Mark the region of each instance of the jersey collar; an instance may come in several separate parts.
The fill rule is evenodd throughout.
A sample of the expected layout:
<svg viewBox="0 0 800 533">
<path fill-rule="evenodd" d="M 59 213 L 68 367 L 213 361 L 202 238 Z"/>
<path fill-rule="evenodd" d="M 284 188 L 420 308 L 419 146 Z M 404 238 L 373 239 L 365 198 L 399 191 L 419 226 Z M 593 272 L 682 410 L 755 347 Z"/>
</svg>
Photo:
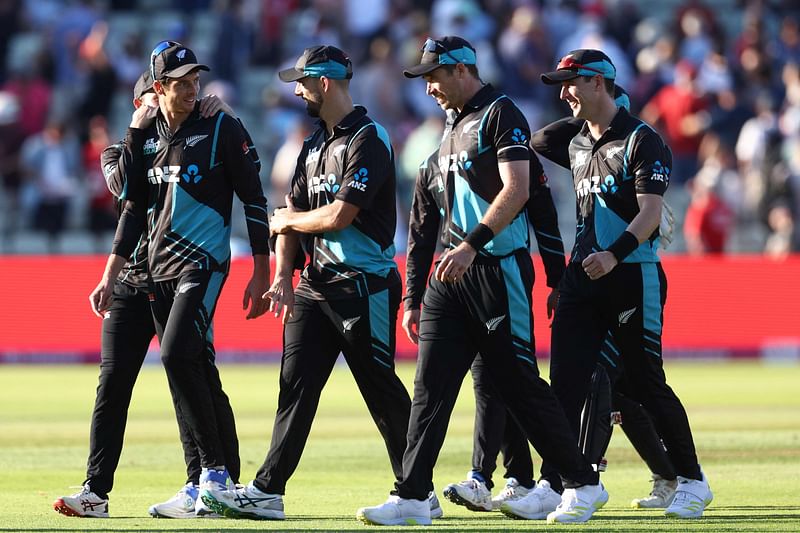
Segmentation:
<svg viewBox="0 0 800 533">
<path fill-rule="evenodd" d="M 366 116 L 367 112 L 366 108 L 360 105 L 356 105 L 353 110 L 340 121 L 333 129 L 335 136 L 343 135 L 356 126 L 363 117 Z M 324 121 L 320 119 L 318 122 L 319 127 L 325 131 L 329 131 Z"/>
</svg>

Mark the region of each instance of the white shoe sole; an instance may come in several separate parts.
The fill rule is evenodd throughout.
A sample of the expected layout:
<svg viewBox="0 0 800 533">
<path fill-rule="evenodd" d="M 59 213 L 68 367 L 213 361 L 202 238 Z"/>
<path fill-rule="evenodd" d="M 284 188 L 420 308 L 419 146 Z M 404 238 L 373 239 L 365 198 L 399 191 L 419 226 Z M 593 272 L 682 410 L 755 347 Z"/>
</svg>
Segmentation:
<svg viewBox="0 0 800 533">
<path fill-rule="evenodd" d="M 201 495 L 203 503 L 211 509 L 215 513 L 223 517 L 228 518 L 240 519 L 241 518 L 257 520 L 285 520 L 285 514 L 283 511 L 263 509 L 255 509 L 251 511 L 243 511 L 239 509 L 231 507 L 221 502 L 206 494 Z"/>
<path fill-rule="evenodd" d="M 356 518 L 360 521 L 368 525 L 404 526 L 431 525 L 432 523 L 431 518 L 422 516 L 416 517 L 405 517 L 384 521 L 380 521 L 369 518 L 363 510 L 359 510 L 356 515 Z"/>
</svg>

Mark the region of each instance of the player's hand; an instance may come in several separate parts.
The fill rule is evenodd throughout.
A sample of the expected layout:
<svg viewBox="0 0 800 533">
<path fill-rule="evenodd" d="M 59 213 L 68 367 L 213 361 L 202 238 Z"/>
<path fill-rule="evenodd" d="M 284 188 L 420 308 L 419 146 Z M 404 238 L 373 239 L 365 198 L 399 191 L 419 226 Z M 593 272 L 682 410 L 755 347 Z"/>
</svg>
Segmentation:
<svg viewBox="0 0 800 533">
<path fill-rule="evenodd" d="M 262 299 L 269 300 L 269 311 L 273 313 L 275 317 L 280 316 L 282 310 L 282 324 L 285 324 L 288 319 L 293 316 L 294 298 L 293 286 L 291 277 L 276 275 L 269 290 L 262 295 Z"/>
<path fill-rule="evenodd" d="M 435 279 L 441 282 L 446 283 L 460 281 L 468 268 L 469 268 L 478 252 L 468 244 L 463 242 L 454 249 L 448 250 L 442 255 L 439 263 L 434 274 Z"/>
<path fill-rule="evenodd" d="M 146 104 L 140 106 L 133 112 L 130 127 L 138 129 L 144 129 L 150 126 L 154 120 L 158 111 L 158 107 Z"/>
<path fill-rule="evenodd" d="M 552 288 L 550 293 L 547 298 L 547 315 L 548 319 L 553 318 L 555 310 L 557 306 L 559 297 L 559 290 L 556 288 Z"/>
<path fill-rule="evenodd" d="M 104 318 L 104 312 L 108 309 L 112 294 L 113 294 L 113 282 L 109 279 L 103 278 L 94 290 L 90 293 L 89 298 L 90 303 L 93 313 L 100 318 Z"/>
<path fill-rule="evenodd" d="M 199 102 L 199 112 L 202 117 L 206 118 L 214 116 L 217 112 L 221 111 L 234 118 L 236 118 L 231 107 L 228 105 L 216 95 L 211 94 L 209 95 L 205 95 Z"/>
<path fill-rule="evenodd" d="M 675 225 L 674 213 L 671 207 L 666 201 L 663 201 L 662 205 L 660 225 L 659 226 L 659 230 L 660 242 L 663 249 L 667 249 L 673 239 L 673 233 Z"/>
<path fill-rule="evenodd" d="M 582 265 L 583 269 L 591 280 L 596 280 L 609 273 L 618 263 L 617 259 L 612 252 L 606 251 L 592 253 L 583 260 Z"/>
<path fill-rule="evenodd" d="M 285 234 L 290 231 L 289 224 L 289 216 L 292 212 L 287 208 L 275 208 L 269 222 L 270 230 L 271 235 Z"/>
<path fill-rule="evenodd" d="M 417 345 L 419 341 L 419 327 L 421 311 L 418 309 L 405 310 L 402 320 L 402 327 L 409 339 L 413 344 Z"/>
<path fill-rule="evenodd" d="M 249 311 L 245 319 L 253 319 L 262 315 L 268 310 L 269 306 L 268 302 L 261 297 L 266 292 L 269 273 L 267 270 L 266 276 L 253 276 L 245 289 L 243 299 L 243 310 L 247 310 L 249 305 Z"/>
</svg>

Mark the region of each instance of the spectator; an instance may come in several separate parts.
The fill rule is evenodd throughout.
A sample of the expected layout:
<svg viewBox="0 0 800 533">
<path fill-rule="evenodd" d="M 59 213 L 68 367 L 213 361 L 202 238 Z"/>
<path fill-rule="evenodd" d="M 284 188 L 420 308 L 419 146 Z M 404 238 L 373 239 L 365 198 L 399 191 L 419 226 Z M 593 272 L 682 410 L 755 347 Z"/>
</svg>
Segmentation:
<svg viewBox="0 0 800 533">
<path fill-rule="evenodd" d="M 29 193 L 27 198 L 33 211 L 33 228 L 46 232 L 50 239 L 50 248 L 54 249 L 54 241 L 65 228 L 69 209 L 76 194 L 78 185 L 77 178 L 79 170 L 79 150 L 73 137 L 69 135 L 65 123 L 58 121 L 51 121 L 42 132 L 27 139 L 22 147 L 21 164 Z"/>
<path fill-rule="evenodd" d="M 671 174 L 673 182 L 682 183 L 695 174 L 697 169 L 697 154 L 704 126 L 706 122 L 699 113 L 708 109 L 708 101 L 700 92 L 697 82 L 697 68 L 688 60 L 682 60 L 676 65 L 674 83 L 666 86 L 656 93 L 654 97 L 644 107 L 641 114 L 643 120 L 662 129 L 673 152 L 673 170 Z"/>
<path fill-rule="evenodd" d="M 82 148 L 82 158 L 83 174 L 89 198 L 88 228 L 96 238 L 98 251 L 106 251 L 109 243 L 101 241 L 106 232 L 115 230 L 117 219 L 114 199 L 107 186 L 101 165 L 101 155 L 104 149 L 111 144 L 106 119 L 100 115 L 94 117 L 89 121 L 88 138 Z"/>
</svg>

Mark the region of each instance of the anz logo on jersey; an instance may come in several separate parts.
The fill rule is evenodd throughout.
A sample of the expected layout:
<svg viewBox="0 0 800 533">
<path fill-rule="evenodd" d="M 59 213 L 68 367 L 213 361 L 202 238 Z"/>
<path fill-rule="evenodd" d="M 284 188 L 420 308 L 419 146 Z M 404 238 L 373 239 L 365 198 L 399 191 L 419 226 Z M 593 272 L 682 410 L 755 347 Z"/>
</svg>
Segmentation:
<svg viewBox="0 0 800 533">
<path fill-rule="evenodd" d="M 347 186 L 355 189 L 362 192 L 365 192 L 367 188 L 368 176 L 368 169 L 361 167 L 357 173 L 352 176 L 352 180 L 347 184 Z"/>
<path fill-rule="evenodd" d="M 465 170 L 469 170 L 472 166 L 472 162 L 469 158 L 469 155 L 467 151 L 462 151 L 457 154 L 453 153 L 448 156 L 447 155 L 439 157 L 439 167 L 448 169 L 448 172 L 458 173 L 461 167 Z"/>
<path fill-rule="evenodd" d="M 148 169 L 147 176 L 149 183 L 156 185 L 163 183 L 176 183 L 180 181 L 180 174 L 181 166 L 177 165 L 169 165 L 171 166 L 155 167 Z"/>
<path fill-rule="evenodd" d="M 583 198 L 593 193 L 598 195 L 601 191 L 600 184 L 600 176 L 593 176 L 590 178 L 581 178 L 575 185 L 576 194 L 578 198 Z"/>
<path fill-rule="evenodd" d="M 335 174 L 331 173 L 326 176 L 317 176 L 311 177 L 309 191 L 314 194 L 329 193 L 335 194 L 340 190 L 340 186 L 337 182 L 337 178 Z"/>
</svg>

